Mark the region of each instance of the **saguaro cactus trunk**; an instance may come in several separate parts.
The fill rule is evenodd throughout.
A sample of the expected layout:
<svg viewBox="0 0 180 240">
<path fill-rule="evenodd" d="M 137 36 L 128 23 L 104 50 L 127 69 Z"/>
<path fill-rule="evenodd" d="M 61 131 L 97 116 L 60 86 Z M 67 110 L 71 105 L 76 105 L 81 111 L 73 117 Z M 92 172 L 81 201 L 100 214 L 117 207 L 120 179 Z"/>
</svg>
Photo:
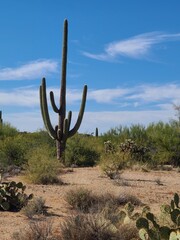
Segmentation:
<svg viewBox="0 0 180 240">
<path fill-rule="evenodd" d="M 87 85 L 84 86 L 81 105 L 78 117 L 76 122 L 73 128 L 71 130 L 70 128 L 72 113 L 70 110 L 66 119 L 66 75 L 67 57 L 67 53 L 68 31 L 68 22 L 66 19 L 64 22 L 63 49 L 62 52 L 62 65 L 61 84 L 60 93 L 59 106 L 58 108 L 55 102 L 54 94 L 51 90 L 50 95 L 50 99 L 53 110 L 58 114 L 58 125 L 56 125 L 54 129 L 52 125 L 49 116 L 48 108 L 46 92 L 46 82 L 45 78 L 42 79 L 42 83 L 40 87 L 40 99 L 41 111 L 44 123 L 47 130 L 49 134 L 52 138 L 56 140 L 57 154 L 57 159 L 60 159 L 63 163 L 65 159 L 64 156 L 66 144 L 66 142 L 68 138 L 73 136 L 78 130 L 81 124 L 85 108 L 86 99 L 87 93 Z"/>
</svg>

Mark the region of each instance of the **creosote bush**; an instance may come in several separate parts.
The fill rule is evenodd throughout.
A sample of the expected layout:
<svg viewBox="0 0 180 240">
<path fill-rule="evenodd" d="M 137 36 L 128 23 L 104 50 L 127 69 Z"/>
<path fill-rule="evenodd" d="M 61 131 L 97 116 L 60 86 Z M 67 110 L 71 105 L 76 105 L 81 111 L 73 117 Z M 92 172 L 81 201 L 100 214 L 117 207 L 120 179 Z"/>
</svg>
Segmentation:
<svg viewBox="0 0 180 240">
<path fill-rule="evenodd" d="M 30 182 L 37 184 L 62 184 L 62 182 L 58 177 L 59 172 L 61 167 L 60 163 L 57 159 L 53 157 L 49 151 L 48 146 L 44 146 L 43 148 L 37 149 L 34 150 L 29 158 L 28 163 L 26 170 L 26 176 Z"/>
</svg>

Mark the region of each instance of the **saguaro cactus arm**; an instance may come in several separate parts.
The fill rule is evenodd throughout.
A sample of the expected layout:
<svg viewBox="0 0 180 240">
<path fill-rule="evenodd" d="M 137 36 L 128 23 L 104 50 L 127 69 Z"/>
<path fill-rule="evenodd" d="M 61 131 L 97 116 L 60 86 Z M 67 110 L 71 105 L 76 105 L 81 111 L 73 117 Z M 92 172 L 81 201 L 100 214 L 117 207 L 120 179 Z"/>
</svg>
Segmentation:
<svg viewBox="0 0 180 240">
<path fill-rule="evenodd" d="M 42 115 L 45 126 L 50 136 L 54 139 L 58 138 L 57 137 L 57 133 L 54 129 L 50 121 L 50 117 L 49 116 L 47 100 L 46 91 L 46 81 L 44 77 L 42 80 L 42 83 L 40 87 L 40 102 Z"/>
<path fill-rule="evenodd" d="M 56 106 L 54 98 L 54 94 L 51 90 L 50 95 L 50 99 L 52 107 L 54 111 L 54 112 L 59 113 L 60 113 L 60 111 L 58 107 Z"/>
<path fill-rule="evenodd" d="M 4 123 L 3 122 L 2 115 L 2 111 L 0 111 L 0 124 Z"/>
<path fill-rule="evenodd" d="M 82 99 L 81 104 L 80 110 L 78 116 L 75 126 L 69 131 L 68 136 L 69 137 L 73 136 L 78 130 L 81 124 L 84 113 L 85 106 L 86 102 L 87 90 L 87 85 L 85 85 L 83 91 Z"/>
</svg>

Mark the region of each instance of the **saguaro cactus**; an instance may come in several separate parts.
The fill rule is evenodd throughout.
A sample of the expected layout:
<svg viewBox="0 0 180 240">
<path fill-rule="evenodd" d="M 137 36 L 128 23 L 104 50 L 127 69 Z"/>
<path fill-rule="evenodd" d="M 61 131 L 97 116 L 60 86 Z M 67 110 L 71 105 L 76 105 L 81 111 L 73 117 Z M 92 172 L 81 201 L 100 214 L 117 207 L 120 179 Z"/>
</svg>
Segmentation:
<svg viewBox="0 0 180 240">
<path fill-rule="evenodd" d="M 78 130 L 80 126 L 83 116 L 85 107 L 87 92 L 87 85 L 84 86 L 81 105 L 78 117 L 76 122 L 73 128 L 71 130 L 70 128 L 72 113 L 70 110 L 66 119 L 66 78 L 67 56 L 67 50 L 68 28 L 68 22 L 66 19 L 64 22 L 63 50 L 62 51 L 62 63 L 61 86 L 60 91 L 59 108 L 55 103 L 54 94 L 51 90 L 50 95 L 50 99 L 53 110 L 58 114 L 58 125 L 56 125 L 53 129 L 53 127 L 50 120 L 48 109 L 47 99 L 46 92 L 46 82 L 45 78 L 42 79 L 42 83 L 40 87 L 40 99 L 41 111 L 44 123 L 47 130 L 49 134 L 52 138 L 56 140 L 57 152 L 57 159 L 64 161 L 64 153 L 66 145 L 66 142 L 68 138 L 73 136 Z"/>
<path fill-rule="evenodd" d="M 0 126 L 1 126 L 3 122 L 2 115 L 2 111 L 0 111 Z"/>
</svg>

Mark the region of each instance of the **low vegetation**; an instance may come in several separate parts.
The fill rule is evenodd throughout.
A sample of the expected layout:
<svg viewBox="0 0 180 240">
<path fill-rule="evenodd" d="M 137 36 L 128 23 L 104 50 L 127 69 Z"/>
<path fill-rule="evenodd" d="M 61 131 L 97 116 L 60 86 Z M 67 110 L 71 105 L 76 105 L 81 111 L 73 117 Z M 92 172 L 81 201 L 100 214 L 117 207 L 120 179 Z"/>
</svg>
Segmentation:
<svg viewBox="0 0 180 240">
<path fill-rule="evenodd" d="M 147 239 L 178 239 L 179 223 L 179 204 L 177 194 L 169 206 L 161 207 L 162 213 L 158 216 L 150 212 L 150 207 L 144 207 L 141 201 L 136 196 L 126 195 L 114 196 L 110 194 L 96 195 L 84 188 L 74 188 L 66 194 L 65 199 L 74 213 L 59 225 L 59 230 L 53 228 L 53 223 L 47 222 L 47 211 L 44 199 L 40 198 L 31 199 L 33 195 L 26 195 L 24 183 L 4 182 L 3 178 L 7 173 L 11 174 L 15 169 L 19 169 L 23 175 L 24 179 L 34 184 L 62 184 L 61 175 L 65 167 L 90 167 L 98 165 L 101 167 L 103 173 L 117 184 L 123 187 L 126 183 L 122 181 L 121 175 L 125 169 L 141 170 L 147 172 L 152 170 L 150 169 L 170 171 L 175 167 L 179 172 L 180 164 L 180 133 L 179 126 L 175 120 L 168 123 L 161 122 L 144 127 L 140 125 L 134 125 L 130 127 L 121 127 L 115 128 L 97 137 L 86 134 L 77 134 L 68 140 L 66 148 L 65 161 L 63 166 L 56 158 L 55 142 L 49 138 L 46 132 L 41 130 L 34 133 L 30 133 L 20 132 L 10 125 L 5 123 L 2 124 L 0 130 L 0 156 L 1 184 L 0 195 L 1 193 L 0 206 L 2 211 L 18 211 L 22 209 L 22 213 L 31 221 L 29 226 L 25 231 L 13 234 L 13 239 L 19 240 L 32 239 L 52 239 L 56 240 L 77 239 L 89 240 L 118 239 L 130 240 Z M 162 185 L 161 179 L 159 178 L 155 179 L 157 185 Z M 162 235 L 162 229 L 168 233 L 169 235 Z M 38 221 L 39 216 L 44 216 L 44 220 Z M 6 193 L 2 189 L 6 189 L 10 193 Z M 172 217 L 175 211 L 176 217 Z"/>
</svg>

